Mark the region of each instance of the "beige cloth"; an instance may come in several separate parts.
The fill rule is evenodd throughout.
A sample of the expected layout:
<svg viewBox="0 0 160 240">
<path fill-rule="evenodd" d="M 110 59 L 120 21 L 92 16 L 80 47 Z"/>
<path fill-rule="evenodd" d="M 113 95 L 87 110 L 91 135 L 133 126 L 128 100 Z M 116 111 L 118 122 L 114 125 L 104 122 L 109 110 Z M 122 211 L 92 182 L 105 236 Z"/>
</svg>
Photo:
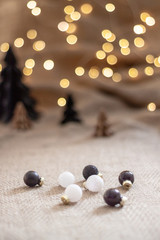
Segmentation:
<svg viewBox="0 0 160 240">
<path fill-rule="evenodd" d="M 9 126 L 0 125 L 0 240 L 32 240 L 36 239 L 43 240 L 73 240 L 84 239 L 103 240 L 107 239 L 112 240 L 135 240 L 160 240 L 160 206 L 159 202 L 160 196 L 160 173 L 159 175 L 160 163 L 159 159 L 160 153 L 159 145 L 160 139 L 159 133 L 160 127 L 160 116 L 159 112 L 151 113 L 144 110 L 132 111 L 120 102 L 109 97 L 107 98 L 89 91 L 83 91 L 83 93 L 76 93 L 77 107 L 83 120 L 83 124 L 69 124 L 65 126 L 60 126 L 57 124 L 61 116 L 61 109 L 45 109 L 41 120 L 35 124 L 33 129 L 25 132 L 18 132 Z M 102 194 L 95 194 L 84 190 L 82 200 L 76 204 L 65 206 L 61 204 L 60 198 L 64 190 L 57 183 L 57 179 L 59 174 L 66 170 L 71 171 L 76 177 L 76 181 L 81 187 L 83 182 L 82 171 L 87 164 L 95 164 L 104 176 L 105 186 L 104 190 L 113 187 L 118 187 L 121 192 L 129 198 L 126 204 L 123 208 L 112 208 L 107 206 L 103 200 Z M 99 110 L 102 106 L 106 109 L 115 134 L 111 137 L 107 138 L 93 138 L 94 128 Z M 29 188 L 24 185 L 23 180 L 23 174 L 29 170 L 36 170 L 39 174 L 45 178 L 45 186 L 37 188 Z M 135 183 L 130 191 L 124 191 L 120 186 L 118 180 L 118 176 L 120 172 L 127 169 L 133 171 L 135 175 Z"/>
</svg>

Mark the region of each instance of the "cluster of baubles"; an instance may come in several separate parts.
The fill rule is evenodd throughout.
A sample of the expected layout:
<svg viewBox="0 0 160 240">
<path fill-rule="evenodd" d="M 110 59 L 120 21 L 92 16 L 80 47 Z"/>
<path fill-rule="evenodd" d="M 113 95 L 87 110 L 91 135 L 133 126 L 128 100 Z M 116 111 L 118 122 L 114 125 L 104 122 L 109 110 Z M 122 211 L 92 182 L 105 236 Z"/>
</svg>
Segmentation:
<svg viewBox="0 0 160 240">
<path fill-rule="evenodd" d="M 62 173 L 61 173 L 58 178 L 58 183 L 61 187 L 65 188 L 64 194 L 62 195 L 61 199 L 64 204 L 74 203 L 79 201 L 82 197 L 83 193 L 82 188 L 76 184 L 75 183 L 75 176 L 70 172 L 66 171 Z M 88 190 L 92 192 L 102 192 L 104 186 L 104 182 L 102 174 L 98 171 L 97 167 L 93 165 L 87 165 L 83 170 L 82 174 L 85 179 L 83 183 L 83 187 Z M 119 206 L 117 205 L 123 206 L 125 201 L 126 201 L 126 197 L 125 197 L 121 195 L 119 190 L 114 188 L 109 188 L 111 189 L 106 190 L 103 196 L 104 200 L 108 205 L 113 206 Z M 24 183 L 30 187 L 39 186 L 37 185 L 42 186 L 44 179 L 41 177 L 39 177 L 38 173 L 34 171 L 28 171 L 24 176 Z M 132 172 L 128 171 L 124 171 L 120 173 L 119 177 L 119 181 L 122 186 L 126 189 L 128 190 L 132 185 L 134 181 L 134 176 Z"/>
</svg>

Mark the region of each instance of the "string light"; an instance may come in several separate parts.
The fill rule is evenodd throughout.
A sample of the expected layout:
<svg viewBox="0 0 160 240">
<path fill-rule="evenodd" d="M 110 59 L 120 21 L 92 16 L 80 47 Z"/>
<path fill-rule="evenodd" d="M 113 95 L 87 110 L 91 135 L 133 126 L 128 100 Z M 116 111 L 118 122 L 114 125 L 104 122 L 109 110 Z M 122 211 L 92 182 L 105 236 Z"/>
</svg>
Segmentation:
<svg viewBox="0 0 160 240">
<path fill-rule="evenodd" d="M 107 42 L 102 45 L 102 49 L 107 53 L 109 53 L 113 51 L 114 49 L 114 47 L 112 43 L 109 43 Z"/>
<path fill-rule="evenodd" d="M 36 1 L 30 1 L 27 3 L 27 7 L 30 9 L 34 9 L 35 8 L 37 4 Z"/>
<path fill-rule="evenodd" d="M 43 67 L 47 70 L 52 70 L 54 66 L 54 62 L 51 60 L 46 60 L 43 65 Z"/>
<path fill-rule="evenodd" d="M 81 10 L 83 14 L 90 14 L 92 12 L 93 8 L 91 4 L 86 3 L 81 6 Z"/>
<path fill-rule="evenodd" d="M 122 79 L 122 77 L 120 73 L 116 72 L 115 72 L 112 77 L 112 80 L 115 82 L 120 82 Z"/>
<path fill-rule="evenodd" d="M 88 73 L 88 74 L 90 78 L 95 79 L 99 76 L 99 71 L 97 67 L 91 67 Z"/>
<path fill-rule="evenodd" d="M 130 53 L 130 48 L 126 47 L 128 48 L 121 48 L 120 50 L 122 55 L 129 55 Z"/>
<path fill-rule="evenodd" d="M 148 104 L 147 107 L 148 111 L 154 112 L 156 109 L 156 104 L 153 102 L 152 102 Z"/>
<path fill-rule="evenodd" d="M 27 59 L 25 62 L 25 67 L 29 69 L 33 68 L 35 65 L 35 61 L 32 59 Z"/>
<path fill-rule="evenodd" d="M 146 12 L 142 12 L 140 15 L 140 19 L 144 22 L 146 22 L 146 18 L 150 16 L 150 14 Z"/>
<path fill-rule="evenodd" d="M 145 43 L 143 39 L 139 37 L 138 37 L 134 39 L 134 43 L 136 47 L 140 48 L 143 47 Z"/>
<path fill-rule="evenodd" d="M 35 29 L 31 29 L 27 31 L 27 38 L 31 39 L 35 39 L 37 36 L 37 31 Z"/>
<path fill-rule="evenodd" d="M 77 76 L 81 76 L 84 75 L 85 71 L 83 67 L 80 66 L 75 69 L 75 73 Z"/>
<path fill-rule="evenodd" d="M 75 24 L 73 23 L 69 23 L 69 26 L 66 32 L 70 34 L 75 32 L 77 28 Z"/>
<path fill-rule="evenodd" d="M 105 9 L 109 12 L 113 12 L 115 9 L 115 5 L 111 3 L 109 3 L 105 5 Z"/>
<path fill-rule="evenodd" d="M 129 41 L 126 39 L 120 39 L 119 42 L 120 47 L 123 48 L 127 48 L 129 45 Z"/>
<path fill-rule="evenodd" d="M 135 25 L 133 29 L 136 34 L 144 34 L 146 31 L 146 29 L 144 25 L 140 24 L 141 25 Z"/>
<path fill-rule="evenodd" d="M 105 77 L 109 78 L 112 77 L 113 73 L 113 70 L 110 68 L 107 67 L 102 69 L 102 73 Z"/>
<path fill-rule="evenodd" d="M 68 5 L 64 8 L 64 12 L 69 15 L 72 14 L 75 10 L 75 9 L 72 5 Z"/>
<path fill-rule="evenodd" d="M 68 35 L 66 39 L 66 40 L 70 45 L 74 45 L 77 41 L 78 40 L 77 36 L 73 35 Z"/>
<path fill-rule="evenodd" d="M 101 60 L 105 58 L 106 57 L 106 53 L 102 50 L 100 50 L 96 52 L 96 57 Z"/>
<path fill-rule="evenodd" d="M 116 56 L 114 55 L 109 55 L 108 54 L 107 59 L 108 64 L 113 65 L 115 65 L 117 62 L 118 61 Z"/>
<path fill-rule="evenodd" d="M 0 48 L 2 52 L 7 52 L 9 49 L 9 45 L 6 41 L 5 43 L 2 43 Z"/>
<path fill-rule="evenodd" d="M 61 98 L 58 99 L 57 104 L 61 107 L 65 106 L 66 104 L 66 99 L 61 97 Z"/>
<path fill-rule="evenodd" d="M 31 67 L 31 69 L 24 67 L 23 70 L 23 74 L 26 76 L 30 76 L 32 74 L 33 70 Z"/>
<path fill-rule="evenodd" d="M 72 20 L 77 21 L 80 19 L 81 15 L 78 11 L 74 11 L 70 16 Z"/>
<path fill-rule="evenodd" d="M 58 24 L 58 29 L 63 32 L 67 31 L 69 27 L 69 24 L 67 22 L 63 21 Z"/>
<path fill-rule="evenodd" d="M 150 54 L 149 53 L 146 57 L 146 62 L 150 64 L 153 64 L 154 62 L 154 56 Z"/>
<path fill-rule="evenodd" d="M 148 66 L 147 66 L 144 71 L 146 75 L 151 76 L 154 74 L 154 69 L 152 67 Z"/>
<path fill-rule="evenodd" d="M 65 79 L 61 79 L 60 84 L 61 87 L 64 88 L 68 88 L 70 84 L 70 81 L 69 80 L 64 78 Z"/>
<path fill-rule="evenodd" d="M 154 18 L 149 16 L 149 17 L 146 18 L 146 23 L 148 26 L 152 26 L 155 25 L 155 19 Z"/>
<path fill-rule="evenodd" d="M 45 47 L 45 42 L 41 40 L 34 42 L 33 45 L 33 49 L 36 51 L 42 51 Z"/>
<path fill-rule="evenodd" d="M 35 16 L 36 16 L 40 15 L 41 11 L 42 10 L 38 7 L 36 7 L 32 9 L 31 13 Z"/>
<path fill-rule="evenodd" d="M 17 38 L 14 42 L 15 47 L 20 48 L 24 45 L 24 41 L 23 38 Z"/>
<path fill-rule="evenodd" d="M 132 78 L 136 78 L 138 75 L 138 70 L 135 68 L 130 68 L 128 72 L 129 76 Z"/>
</svg>

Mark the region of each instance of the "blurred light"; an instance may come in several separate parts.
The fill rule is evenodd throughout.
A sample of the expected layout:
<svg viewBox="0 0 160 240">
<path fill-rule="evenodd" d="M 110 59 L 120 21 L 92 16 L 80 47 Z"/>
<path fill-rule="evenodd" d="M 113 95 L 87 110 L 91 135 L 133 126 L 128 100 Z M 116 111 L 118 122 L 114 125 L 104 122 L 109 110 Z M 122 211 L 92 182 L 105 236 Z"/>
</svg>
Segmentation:
<svg viewBox="0 0 160 240">
<path fill-rule="evenodd" d="M 113 12 L 115 9 L 115 5 L 111 3 L 109 3 L 105 5 L 105 9 L 109 12 Z"/>
<path fill-rule="evenodd" d="M 116 72 L 115 72 L 112 77 L 112 80 L 115 82 L 120 82 L 122 79 L 122 77 L 120 73 Z"/>
<path fill-rule="evenodd" d="M 72 20 L 77 21 L 80 19 L 81 15 L 78 11 L 74 11 L 70 16 Z"/>
<path fill-rule="evenodd" d="M 146 18 L 146 23 L 148 26 L 152 26 L 155 25 L 155 19 L 154 18 L 149 16 L 149 17 Z"/>
<path fill-rule="evenodd" d="M 32 59 L 27 59 L 25 62 L 25 67 L 30 69 L 34 67 L 35 65 L 35 61 Z"/>
<path fill-rule="evenodd" d="M 139 37 L 138 37 L 134 39 L 134 43 L 136 47 L 140 48 L 143 47 L 145 43 L 143 39 Z"/>
<path fill-rule="evenodd" d="M 75 24 L 73 23 L 69 23 L 69 26 L 66 32 L 70 34 L 75 32 L 77 28 Z"/>
<path fill-rule="evenodd" d="M 144 34 L 146 31 L 146 29 L 144 25 L 140 24 L 141 25 L 135 25 L 133 29 L 136 34 Z"/>
<path fill-rule="evenodd" d="M 71 5 L 67 5 L 64 9 L 64 11 L 65 13 L 70 15 L 71 14 L 74 12 L 75 8 Z"/>
<path fill-rule="evenodd" d="M 75 69 L 75 73 L 77 76 L 81 76 L 84 75 L 85 70 L 84 69 L 84 68 L 80 66 Z"/>
<path fill-rule="evenodd" d="M 30 9 L 31 9 L 35 8 L 37 4 L 36 1 L 30 1 L 27 3 L 27 7 Z"/>
<path fill-rule="evenodd" d="M 73 21 L 70 16 L 71 15 L 66 15 L 65 18 L 66 21 L 70 23 L 73 22 Z"/>
<path fill-rule="evenodd" d="M 0 64 L 0 73 L 2 70 L 2 64 Z"/>
<path fill-rule="evenodd" d="M 73 35 L 68 35 L 66 39 L 67 42 L 71 45 L 75 44 L 76 43 L 78 39 L 77 40 L 77 36 Z"/>
<path fill-rule="evenodd" d="M 129 55 L 130 53 L 130 48 L 126 47 L 128 48 L 121 48 L 121 50 L 120 50 L 122 55 Z"/>
<path fill-rule="evenodd" d="M 127 48 L 129 45 L 129 41 L 126 39 L 121 39 L 120 41 L 119 39 L 119 44 L 121 48 Z"/>
<path fill-rule="evenodd" d="M 148 104 L 147 107 L 148 111 L 151 111 L 152 112 L 156 110 L 156 104 L 152 102 Z"/>
<path fill-rule="evenodd" d="M 30 39 L 35 39 L 37 36 L 37 31 L 34 29 L 29 29 L 31 30 L 27 31 L 27 37 Z"/>
<path fill-rule="evenodd" d="M 99 72 L 98 68 L 94 67 L 91 67 L 88 74 L 90 78 L 95 79 L 99 76 Z"/>
<path fill-rule="evenodd" d="M 141 20 L 144 22 L 146 22 L 146 18 L 150 16 L 149 13 L 145 12 L 142 12 L 140 15 Z"/>
<path fill-rule="evenodd" d="M 154 74 L 154 69 L 152 67 L 148 66 L 149 67 L 146 67 L 144 71 L 146 75 L 151 76 Z"/>
<path fill-rule="evenodd" d="M 35 16 L 37 16 L 41 13 L 41 9 L 38 7 L 34 7 L 36 8 L 32 9 L 31 13 Z"/>
<path fill-rule="evenodd" d="M 100 50 L 96 52 L 96 57 L 101 60 L 105 58 L 106 57 L 106 53 L 102 50 Z"/>
<path fill-rule="evenodd" d="M 113 70 L 110 68 L 107 67 L 102 69 L 102 73 L 105 77 L 109 78 L 112 77 L 113 73 Z"/>
<path fill-rule="evenodd" d="M 15 47 L 19 48 L 23 46 L 24 44 L 24 42 L 23 38 L 17 38 L 14 42 Z"/>
<path fill-rule="evenodd" d="M 30 69 L 25 67 L 23 69 L 23 74 L 26 76 L 30 76 L 32 74 L 33 70 L 31 67 Z"/>
<path fill-rule="evenodd" d="M 70 84 L 70 81 L 67 79 L 61 79 L 60 84 L 61 87 L 64 88 L 68 88 Z"/>
<path fill-rule="evenodd" d="M 112 43 L 106 43 L 108 42 L 104 43 L 102 46 L 102 48 L 105 52 L 109 53 L 113 51 L 114 47 Z"/>
<path fill-rule="evenodd" d="M 116 40 L 116 36 L 113 32 L 110 38 L 107 38 L 107 41 L 110 42 L 114 42 Z"/>
<path fill-rule="evenodd" d="M 158 57 L 154 59 L 154 64 L 156 67 L 160 67 L 160 63 L 158 59 Z"/>
<path fill-rule="evenodd" d="M 146 62 L 150 64 L 154 63 L 154 56 L 150 54 L 146 56 Z"/>
<path fill-rule="evenodd" d="M 128 72 L 129 76 L 132 78 L 136 78 L 138 75 L 138 70 L 135 68 L 130 68 Z"/>
<path fill-rule="evenodd" d="M 86 14 L 90 14 L 92 12 L 93 8 L 91 4 L 86 3 L 82 5 L 81 8 L 82 13 Z"/>
<path fill-rule="evenodd" d="M 6 43 L 2 43 L 0 48 L 2 52 L 7 52 L 9 49 L 9 44 L 5 42 Z"/>
<path fill-rule="evenodd" d="M 43 65 L 43 67 L 47 70 L 52 70 L 54 66 L 54 62 L 51 60 L 46 60 Z"/>
<path fill-rule="evenodd" d="M 63 21 L 58 24 L 58 29 L 63 32 L 67 31 L 69 27 L 69 24 L 67 22 Z"/>
<path fill-rule="evenodd" d="M 107 59 L 108 64 L 113 65 L 115 65 L 117 62 L 118 61 L 116 56 L 114 55 L 109 55 L 108 54 Z"/>
<path fill-rule="evenodd" d="M 33 49 L 36 51 L 40 51 L 44 49 L 45 47 L 45 42 L 41 40 L 34 42 L 33 45 Z"/>
<path fill-rule="evenodd" d="M 110 30 L 106 29 L 104 30 L 103 30 L 101 34 L 102 34 L 103 38 L 108 39 L 112 36 L 112 32 Z"/>
<path fill-rule="evenodd" d="M 66 104 L 66 99 L 64 98 L 59 98 L 57 102 L 57 104 L 61 107 L 65 106 Z"/>
</svg>

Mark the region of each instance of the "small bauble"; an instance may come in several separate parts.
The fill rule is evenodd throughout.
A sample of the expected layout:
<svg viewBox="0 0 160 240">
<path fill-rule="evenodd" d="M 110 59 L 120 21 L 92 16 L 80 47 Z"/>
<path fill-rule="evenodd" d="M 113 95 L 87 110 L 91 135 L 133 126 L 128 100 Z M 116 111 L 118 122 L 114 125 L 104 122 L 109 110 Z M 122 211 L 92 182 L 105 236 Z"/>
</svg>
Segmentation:
<svg viewBox="0 0 160 240">
<path fill-rule="evenodd" d="M 73 174 L 70 172 L 66 171 L 62 173 L 59 175 L 58 181 L 59 185 L 65 188 L 71 184 L 73 184 L 75 182 L 75 178 Z"/>
<path fill-rule="evenodd" d="M 104 182 L 102 178 L 97 175 L 91 175 L 84 184 L 86 189 L 87 189 L 92 192 L 98 192 L 102 191 L 104 184 Z"/>
<path fill-rule="evenodd" d="M 68 204 L 69 202 L 74 203 L 79 201 L 82 197 L 82 190 L 79 186 L 75 184 L 72 184 L 68 186 L 65 190 L 64 194 L 61 198 L 61 199 L 64 204 Z"/>
<path fill-rule="evenodd" d="M 44 181 L 44 179 L 38 175 L 38 173 L 34 171 L 28 171 L 24 176 L 24 182 L 27 186 L 32 187 L 36 186 L 37 185 L 42 186 L 42 185 Z"/>
<path fill-rule="evenodd" d="M 123 206 L 125 201 L 126 201 L 127 198 L 123 197 L 120 193 L 118 189 L 110 188 L 112 189 L 109 189 L 105 192 L 103 197 L 105 202 L 109 205 L 112 206 L 120 205 Z"/>
<path fill-rule="evenodd" d="M 92 175 L 98 175 L 99 173 L 99 172 L 96 166 L 92 165 L 88 165 L 83 169 L 83 173 L 82 173 L 85 179 L 87 180 L 89 176 L 90 177 Z"/>
<path fill-rule="evenodd" d="M 128 171 L 124 171 L 120 173 L 119 177 L 119 181 L 122 186 L 127 189 L 129 189 L 131 187 L 134 182 L 134 176 L 132 172 Z"/>
</svg>

